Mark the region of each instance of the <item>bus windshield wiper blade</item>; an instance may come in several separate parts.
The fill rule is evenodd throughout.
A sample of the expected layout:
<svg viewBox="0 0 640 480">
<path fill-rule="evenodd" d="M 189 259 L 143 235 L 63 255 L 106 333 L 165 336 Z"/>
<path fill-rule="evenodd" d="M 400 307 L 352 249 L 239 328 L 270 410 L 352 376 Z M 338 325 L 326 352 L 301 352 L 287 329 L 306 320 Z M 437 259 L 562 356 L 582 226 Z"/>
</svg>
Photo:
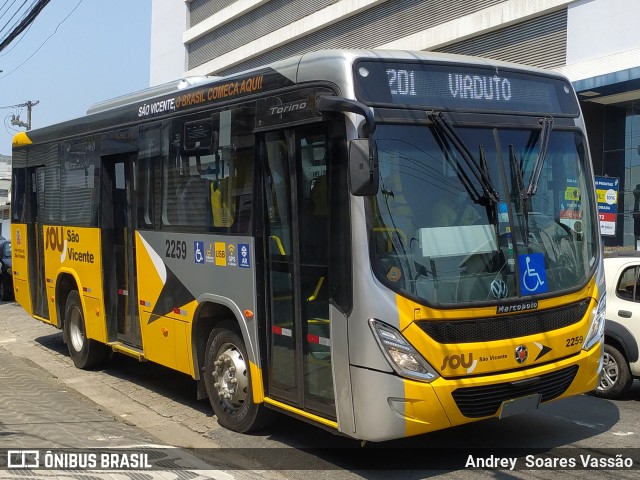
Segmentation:
<svg viewBox="0 0 640 480">
<path fill-rule="evenodd" d="M 509 148 L 509 160 L 512 173 L 515 177 L 516 186 L 521 203 L 521 209 L 524 220 L 524 227 L 523 238 L 525 245 L 528 244 L 529 234 L 529 227 L 528 223 L 529 217 L 529 197 L 524 191 L 524 184 L 521 167 L 516 156 L 514 145 L 510 143 Z"/>
<path fill-rule="evenodd" d="M 542 127 L 539 140 L 540 140 L 540 147 L 534 165 L 530 181 L 527 189 L 523 196 L 524 197 L 528 198 L 536 194 L 539 180 L 546 156 L 550 134 L 553 127 L 553 117 L 549 116 L 545 116 L 544 118 L 540 118 L 539 121 L 541 123 Z"/>
<path fill-rule="evenodd" d="M 494 203 L 499 202 L 499 196 L 497 192 L 494 188 L 489 178 L 469 151 L 464 142 L 453 128 L 447 121 L 443 113 L 436 111 L 432 111 L 428 113 L 428 117 L 433 123 L 449 140 L 460 154 L 471 172 L 483 189 L 485 198 Z"/>
</svg>

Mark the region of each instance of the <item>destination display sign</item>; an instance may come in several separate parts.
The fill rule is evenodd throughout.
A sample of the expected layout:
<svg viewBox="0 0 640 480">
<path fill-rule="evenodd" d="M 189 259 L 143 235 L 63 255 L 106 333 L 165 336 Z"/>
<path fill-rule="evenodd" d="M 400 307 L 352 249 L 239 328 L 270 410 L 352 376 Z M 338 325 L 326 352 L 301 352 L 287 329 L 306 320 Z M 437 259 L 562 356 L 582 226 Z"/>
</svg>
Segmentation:
<svg viewBox="0 0 640 480">
<path fill-rule="evenodd" d="M 579 111 L 577 101 L 569 83 L 560 78 L 489 67 L 462 66 L 455 64 L 436 64 L 378 61 L 361 61 L 356 63 L 354 72 L 357 99 L 371 105 L 418 107 L 425 109 L 471 111 L 477 110 L 484 111 L 562 115 L 578 115 Z"/>
</svg>

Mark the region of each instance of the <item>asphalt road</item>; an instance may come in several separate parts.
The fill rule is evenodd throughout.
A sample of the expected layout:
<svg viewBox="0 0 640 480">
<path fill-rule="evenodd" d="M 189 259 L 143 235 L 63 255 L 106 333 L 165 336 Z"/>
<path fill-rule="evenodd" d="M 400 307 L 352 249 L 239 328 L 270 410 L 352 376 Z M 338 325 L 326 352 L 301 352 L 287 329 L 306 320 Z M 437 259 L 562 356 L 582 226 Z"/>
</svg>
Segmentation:
<svg viewBox="0 0 640 480">
<path fill-rule="evenodd" d="M 218 426 L 207 401 L 196 401 L 195 382 L 188 377 L 155 364 L 141 363 L 124 356 L 114 355 L 106 369 L 86 372 L 74 368 L 59 331 L 28 316 L 16 303 L 0 303 L 0 347 L 14 356 L 27 359 L 54 376 L 62 384 L 87 398 L 118 420 L 140 429 L 160 443 L 187 448 L 204 461 L 209 461 L 238 477 L 251 474 L 274 479 L 307 480 L 312 471 L 314 478 L 348 479 L 363 478 L 418 479 L 435 477 L 460 478 L 599 478 L 607 474 L 615 478 L 639 478 L 640 449 L 636 450 L 640 428 L 640 382 L 636 382 L 629 394 L 622 400 L 610 401 L 584 395 L 544 405 L 537 413 L 475 423 L 425 435 L 388 442 L 364 445 L 285 416 L 279 417 L 273 426 L 251 435 L 243 435 L 228 431 Z M 622 460 L 635 460 L 635 469 L 612 470 L 603 466 L 586 469 L 569 469 L 573 461 L 579 466 L 588 455 L 614 459 L 617 452 Z M 514 472 L 507 467 L 481 469 L 465 468 L 469 462 L 494 461 L 500 456 L 507 466 L 510 457 L 519 457 Z M 553 472 L 537 468 L 552 461 L 557 463 Z"/>
</svg>

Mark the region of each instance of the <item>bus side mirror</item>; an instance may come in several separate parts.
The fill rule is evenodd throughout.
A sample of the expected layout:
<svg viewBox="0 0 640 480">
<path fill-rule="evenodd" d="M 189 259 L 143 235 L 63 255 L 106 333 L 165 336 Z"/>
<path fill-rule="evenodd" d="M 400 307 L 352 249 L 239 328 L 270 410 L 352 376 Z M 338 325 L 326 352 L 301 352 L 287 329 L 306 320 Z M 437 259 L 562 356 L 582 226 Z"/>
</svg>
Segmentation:
<svg viewBox="0 0 640 480">
<path fill-rule="evenodd" d="M 377 146 L 375 140 L 368 138 L 360 138 L 351 140 L 349 148 L 349 185 L 351 193 L 356 196 L 373 196 L 377 194 L 379 186 L 379 171 Z"/>
</svg>

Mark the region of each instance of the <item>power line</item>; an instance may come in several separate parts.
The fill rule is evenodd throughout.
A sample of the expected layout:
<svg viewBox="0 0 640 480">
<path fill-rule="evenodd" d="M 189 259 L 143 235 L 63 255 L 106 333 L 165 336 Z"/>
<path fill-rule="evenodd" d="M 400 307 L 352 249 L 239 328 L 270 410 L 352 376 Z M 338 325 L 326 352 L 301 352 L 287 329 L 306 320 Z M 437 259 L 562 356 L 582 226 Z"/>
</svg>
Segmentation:
<svg viewBox="0 0 640 480">
<path fill-rule="evenodd" d="M 11 33 L 10 32 L 0 44 L 0 52 L 8 45 L 22 32 L 31 24 L 42 10 L 49 2 L 51 0 L 40 0 L 35 5 L 23 19 L 14 29 Z"/>
<path fill-rule="evenodd" d="M 18 45 L 19 45 L 21 41 L 25 38 L 27 34 L 33 25 L 33 23 L 20 35 L 22 35 L 19 39 L 12 44 L 11 48 L 10 48 L 2 53 L 0 53 L 0 58 L 8 54 Z M 1 69 L 0 73 L 2 73 Z"/>
<path fill-rule="evenodd" d="M 4 31 L 23 8 L 26 4 L 28 0 L 24 0 L 23 2 L 4 25 L 0 28 L 0 32 Z M 11 28 L 11 31 L 17 24 L 17 23 L 23 20 L 28 12 L 27 8 L 27 12 L 23 14 L 22 15 L 13 25 Z M 32 4 L 29 8 L 33 8 Z"/>
<path fill-rule="evenodd" d="M 28 57 L 20 64 L 12 70 L 0 77 L 0 79 L 4 78 L 8 76 L 13 73 L 21 67 L 37 53 L 47 42 L 51 37 L 56 34 L 59 28 L 75 11 L 79 7 L 83 0 L 79 0 L 75 6 L 63 20 L 59 22 L 54 31 L 54 32 L 49 35 L 32 54 Z M 46 0 L 47 3 L 50 0 Z M 2 72 L 0 69 L 0 73 Z"/>
<path fill-rule="evenodd" d="M 22 103 L 22 104 L 9 105 L 5 106 L 0 106 L 0 109 L 11 109 L 20 108 L 26 106 L 26 103 Z"/>
<path fill-rule="evenodd" d="M 15 4 L 17 0 L 13 0 L 13 1 L 5 11 L 0 15 L 0 19 L 2 19 L 6 14 L 10 12 L 11 8 Z M 4 7 L 8 1 L 8 0 L 0 7 L 0 8 L 4 8 Z M 7 23 L 8 25 L 8 22 Z M 4 30 L 4 27 L 3 28 Z"/>
</svg>

